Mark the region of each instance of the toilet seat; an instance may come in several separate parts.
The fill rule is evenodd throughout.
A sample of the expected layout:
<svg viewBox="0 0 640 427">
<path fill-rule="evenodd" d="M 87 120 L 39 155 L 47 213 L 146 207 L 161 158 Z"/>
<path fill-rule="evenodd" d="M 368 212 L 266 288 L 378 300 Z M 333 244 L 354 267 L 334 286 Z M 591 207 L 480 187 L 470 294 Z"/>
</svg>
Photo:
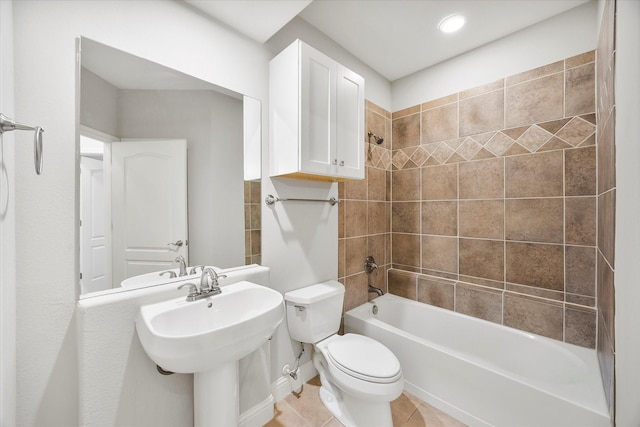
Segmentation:
<svg viewBox="0 0 640 427">
<path fill-rule="evenodd" d="M 347 334 L 343 336 L 334 338 L 327 343 L 326 350 L 327 359 L 333 366 L 349 376 L 362 380 L 375 383 L 388 384 L 398 381 L 402 376 L 399 362 L 395 355 L 386 347 L 377 341 L 363 335 L 351 334 Z"/>
</svg>

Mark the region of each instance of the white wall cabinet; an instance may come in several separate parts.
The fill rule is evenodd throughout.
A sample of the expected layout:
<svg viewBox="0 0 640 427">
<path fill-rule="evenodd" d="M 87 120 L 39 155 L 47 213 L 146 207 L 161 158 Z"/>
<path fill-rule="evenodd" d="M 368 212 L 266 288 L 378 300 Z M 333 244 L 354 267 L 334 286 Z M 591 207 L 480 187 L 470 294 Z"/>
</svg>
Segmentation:
<svg viewBox="0 0 640 427">
<path fill-rule="evenodd" d="M 269 92 L 270 107 L 270 175 L 314 180 L 339 181 L 364 178 L 364 79 L 358 75 L 317 50 L 297 39 L 270 62 Z"/>
</svg>

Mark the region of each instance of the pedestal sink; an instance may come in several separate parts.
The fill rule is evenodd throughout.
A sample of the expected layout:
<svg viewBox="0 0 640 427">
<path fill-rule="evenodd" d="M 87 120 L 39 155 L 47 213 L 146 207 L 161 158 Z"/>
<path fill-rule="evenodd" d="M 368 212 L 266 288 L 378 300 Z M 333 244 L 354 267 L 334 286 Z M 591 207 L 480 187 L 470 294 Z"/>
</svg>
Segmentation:
<svg viewBox="0 0 640 427">
<path fill-rule="evenodd" d="M 269 339 L 284 317 L 283 297 L 280 293 L 272 289 L 246 281 L 236 283 L 223 286 L 220 294 L 195 301 L 186 301 L 184 297 L 142 306 L 136 321 L 136 329 L 143 347 L 151 359 L 163 369 L 178 373 L 194 373 L 194 422 L 196 427 L 237 426 L 239 417 L 238 390 L 238 361 L 257 349 Z"/>
</svg>

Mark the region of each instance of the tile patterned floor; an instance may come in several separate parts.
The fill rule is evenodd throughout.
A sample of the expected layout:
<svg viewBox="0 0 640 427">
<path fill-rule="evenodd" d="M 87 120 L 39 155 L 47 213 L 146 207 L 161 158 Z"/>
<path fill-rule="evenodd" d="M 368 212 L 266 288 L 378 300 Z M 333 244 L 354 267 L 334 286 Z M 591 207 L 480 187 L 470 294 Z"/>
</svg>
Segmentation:
<svg viewBox="0 0 640 427">
<path fill-rule="evenodd" d="M 321 402 L 319 396 L 320 381 L 318 375 L 303 386 L 303 393 L 298 397 L 291 393 L 283 400 L 277 403 L 275 407 L 275 417 L 263 427 L 338 427 L 342 426 L 325 408 Z M 392 415 L 394 427 L 462 427 L 466 425 L 406 392 L 391 403 Z"/>
</svg>

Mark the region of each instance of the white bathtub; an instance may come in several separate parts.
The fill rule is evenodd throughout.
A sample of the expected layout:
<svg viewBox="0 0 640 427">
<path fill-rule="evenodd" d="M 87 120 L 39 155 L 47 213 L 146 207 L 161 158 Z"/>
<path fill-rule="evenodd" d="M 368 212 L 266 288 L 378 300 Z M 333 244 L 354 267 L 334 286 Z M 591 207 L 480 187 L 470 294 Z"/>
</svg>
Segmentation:
<svg viewBox="0 0 640 427">
<path fill-rule="evenodd" d="M 407 391 L 471 426 L 544 427 L 570 427 L 611 426 L 606 404 L 595 351 L 564 343 L 392 295 L 388 294 L 347 312 L 345 316 L 345 332 L 355 332 L 371 337 L 383 343 L 395 353 L 401 363 Z M 377 314 L 373 314 L 374 304 L 377 308 Z"/>
</svg>

